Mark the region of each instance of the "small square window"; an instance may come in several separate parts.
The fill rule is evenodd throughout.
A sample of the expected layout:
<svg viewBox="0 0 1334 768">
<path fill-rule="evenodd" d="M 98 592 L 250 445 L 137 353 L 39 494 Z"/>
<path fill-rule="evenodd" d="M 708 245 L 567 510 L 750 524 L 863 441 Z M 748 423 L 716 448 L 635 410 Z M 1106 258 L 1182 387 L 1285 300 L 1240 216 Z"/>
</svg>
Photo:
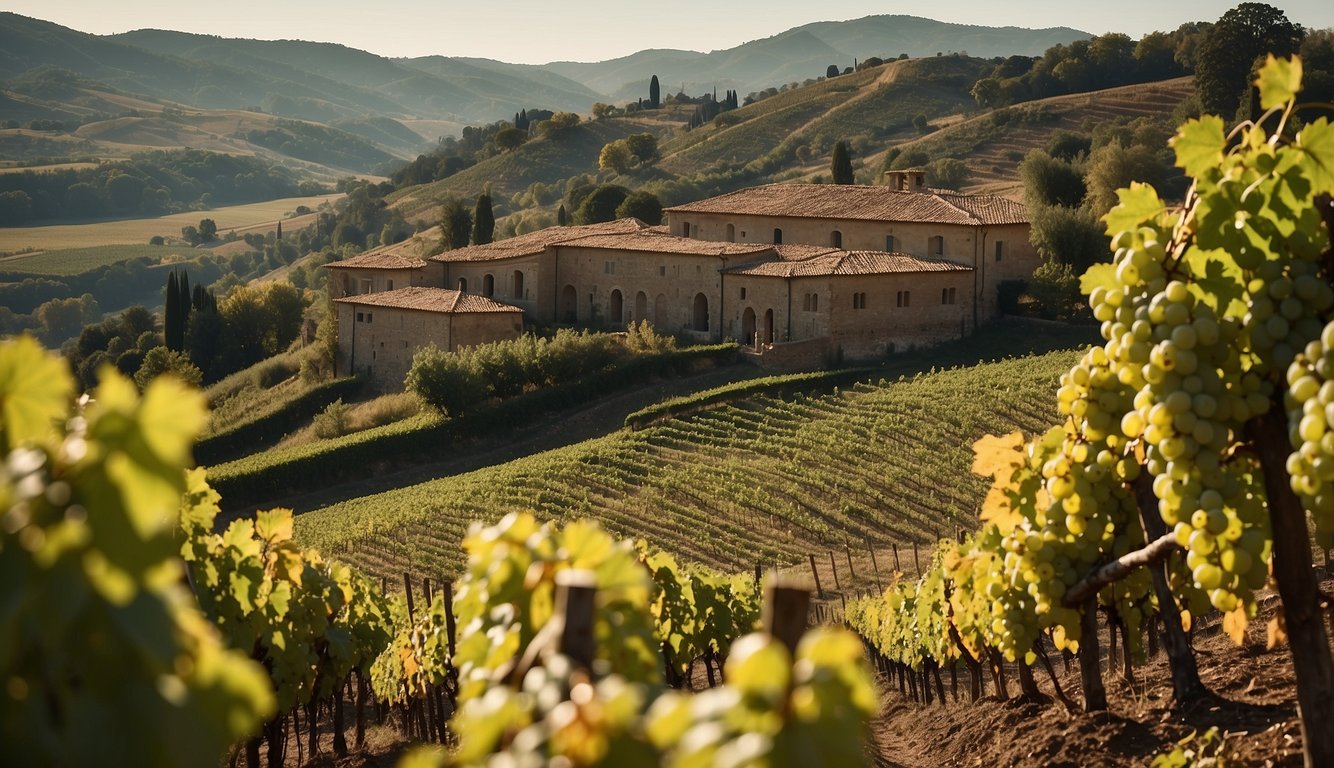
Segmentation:
<svg viewBox="0 0 1334 768">
<path fill-rule="evenodd" d="M 747 290 L 744 286 L 739 289 L 739 296 L 742 300 L 746 299 L 747 295 Z"/>
</svg>

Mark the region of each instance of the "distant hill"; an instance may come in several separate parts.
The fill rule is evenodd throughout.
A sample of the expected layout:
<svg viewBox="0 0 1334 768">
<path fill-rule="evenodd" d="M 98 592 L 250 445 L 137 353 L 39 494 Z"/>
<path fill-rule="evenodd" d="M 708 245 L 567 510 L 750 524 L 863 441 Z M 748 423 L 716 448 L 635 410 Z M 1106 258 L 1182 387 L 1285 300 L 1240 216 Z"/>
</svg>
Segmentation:
<svg viewBox="0 0 1334 768">
<path fill-rule="evenodd" d="M 912 16 L 882 15 L 841 22 L 819 22 L 801 26 L 774 36 L 710 53 L 665 49 L 644 50 L 624 57 L 596 63 L 554 62 L 543 67 L 617 99 L 631 99 L 647 95 L 647 82 L 654 73 L 659 76 L 665 94 L 682 88 L 693 95 L 711 88 L 738 90 L 742 94 L 785 83 L 822 76 L 831 64 L 843 69 L 872 56 L 889 59 L 904 53 L 913 58 L 960 51 L 974 57 L 985 58 L 1013 55 L 1039 55 L 1051 46 L 1091 37 L 1089 33 L 1069 28 L 1028 29 L 1015 27 L 999 28 L 947 23 Z"/>
</svg>

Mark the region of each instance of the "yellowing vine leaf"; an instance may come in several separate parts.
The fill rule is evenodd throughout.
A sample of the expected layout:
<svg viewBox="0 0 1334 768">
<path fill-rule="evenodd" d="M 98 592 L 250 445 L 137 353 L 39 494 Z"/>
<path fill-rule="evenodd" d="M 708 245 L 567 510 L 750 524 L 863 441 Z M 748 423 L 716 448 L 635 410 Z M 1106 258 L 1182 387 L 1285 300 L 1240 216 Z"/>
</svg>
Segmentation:
<svg viewBox="0 0 1334 768">
<path fill-rule="evenodd" d="M 1223 630 L 1236 645 L 1244 644 L 1245 632 L 1249 622 L 1244 605 L 1237 608 L 1225 614 L 1223 620 Z"/>
<path fill-rule="evenodd" d="M 975 474 L 987 477 L 1006 477 L 1025 462 L 1023 432 L 1017 431 L 1004 436 L 985 435 L 973 444 L 974 458 L 972 470 Z"/>
<path fill-rule="evenodd" d="M 1176 154 L 1176 165 L 1184 170 L 1191 178 L 1199 178 L 1211 169 L 1216 169 L 1223 159 L 1223 153 L 1226 142 L 1222 118 L 1212 115 L 1206 115 L 1198 119 L 1187 121 L 1169 142 Z"/>
<path fill-rule="evenodd" d="M 74 382 L 63 359 L 57 355 L 48 353 L 30 336 L 24 335 L 0 348 L 0 425 L 7 447 L 11 449 L 25 442 L 42 440 L 52 434 L 54 423 L 68 412 Z"/>
<path fill-rule="evenodd" d="M 1280 610 L 1275 617 L 1270 619 L 1267 626 L 1267 649 L 1272 650 L 1287 641 L 1285 621 L 1283 613 Z"/>
<path fill-rule="evenodd" d="M 1259 91 L 1262 109 L 1268 110 L 1283 106 L 1294 99 L 1297 93 L 1301 90 L 1302 64 L 1298 57 L 1278 59 L 1272 53 L 1267 56 L 1265 63 L 1259 71 L 1255 84 Z"/>
</svg>

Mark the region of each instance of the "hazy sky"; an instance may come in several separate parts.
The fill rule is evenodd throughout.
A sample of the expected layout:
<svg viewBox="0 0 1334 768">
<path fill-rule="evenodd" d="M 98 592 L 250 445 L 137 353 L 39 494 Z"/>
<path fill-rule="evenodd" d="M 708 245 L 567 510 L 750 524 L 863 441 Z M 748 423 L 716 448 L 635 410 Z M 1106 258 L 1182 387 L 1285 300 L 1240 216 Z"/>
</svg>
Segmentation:
<svg viewBox="0 0 1334 768">
<path fill-rule="evenodd" d="M 1130 0 L 1097 3 L 1037 0 L 957 0 L 947 3 L 853 0 L 673 0 L 649 4 L 625 0 L 232 0 L 205 3 L 195 0 L 6 0 L 1 8 L 91 33 L 107 34 L 148 27 L 238 37 L 335 42 L 389 56 L 445 55 L 487 57 L 513 62 L 540 63 L 555 60 L 597 61 L 648 48 L 681 48 L 703 51 L 728 48 L 814 21 L 851 19 L 874 14 L 909 14 L 951 22 L 998 26 L 1044 27 L 1067 26 L 1097 34 L 1116 30 L 1137 37 L 1148 31 L 1173 29 L 1184 21 L 1214 20 L 1238 2 Z M 1275 2 L 1294 22 L 1317 28 L 1334 27 L 1334 0 Z"/>
</svg>

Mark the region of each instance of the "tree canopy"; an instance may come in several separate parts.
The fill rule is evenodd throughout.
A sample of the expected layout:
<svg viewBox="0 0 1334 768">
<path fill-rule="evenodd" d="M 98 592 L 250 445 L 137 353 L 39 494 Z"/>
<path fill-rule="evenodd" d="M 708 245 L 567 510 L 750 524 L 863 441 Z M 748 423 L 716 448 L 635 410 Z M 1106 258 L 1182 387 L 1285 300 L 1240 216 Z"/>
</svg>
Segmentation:
<svg viewBox="0 0 1334 768">
<path fill-rule="evenodd" d="M 1281 10 L 1262 3 L 1242 3 L 1224 14 L 1204 36 L 1195 54 L 1195 86 L 1205 111 L 1228 118 L 1233 117 L 1242 103 L 1257 61 L 1268 52 L 1280 57 L 1296 53 L 1304 35 L 1303 27 L 1290 21 Z"/>
</svg>

